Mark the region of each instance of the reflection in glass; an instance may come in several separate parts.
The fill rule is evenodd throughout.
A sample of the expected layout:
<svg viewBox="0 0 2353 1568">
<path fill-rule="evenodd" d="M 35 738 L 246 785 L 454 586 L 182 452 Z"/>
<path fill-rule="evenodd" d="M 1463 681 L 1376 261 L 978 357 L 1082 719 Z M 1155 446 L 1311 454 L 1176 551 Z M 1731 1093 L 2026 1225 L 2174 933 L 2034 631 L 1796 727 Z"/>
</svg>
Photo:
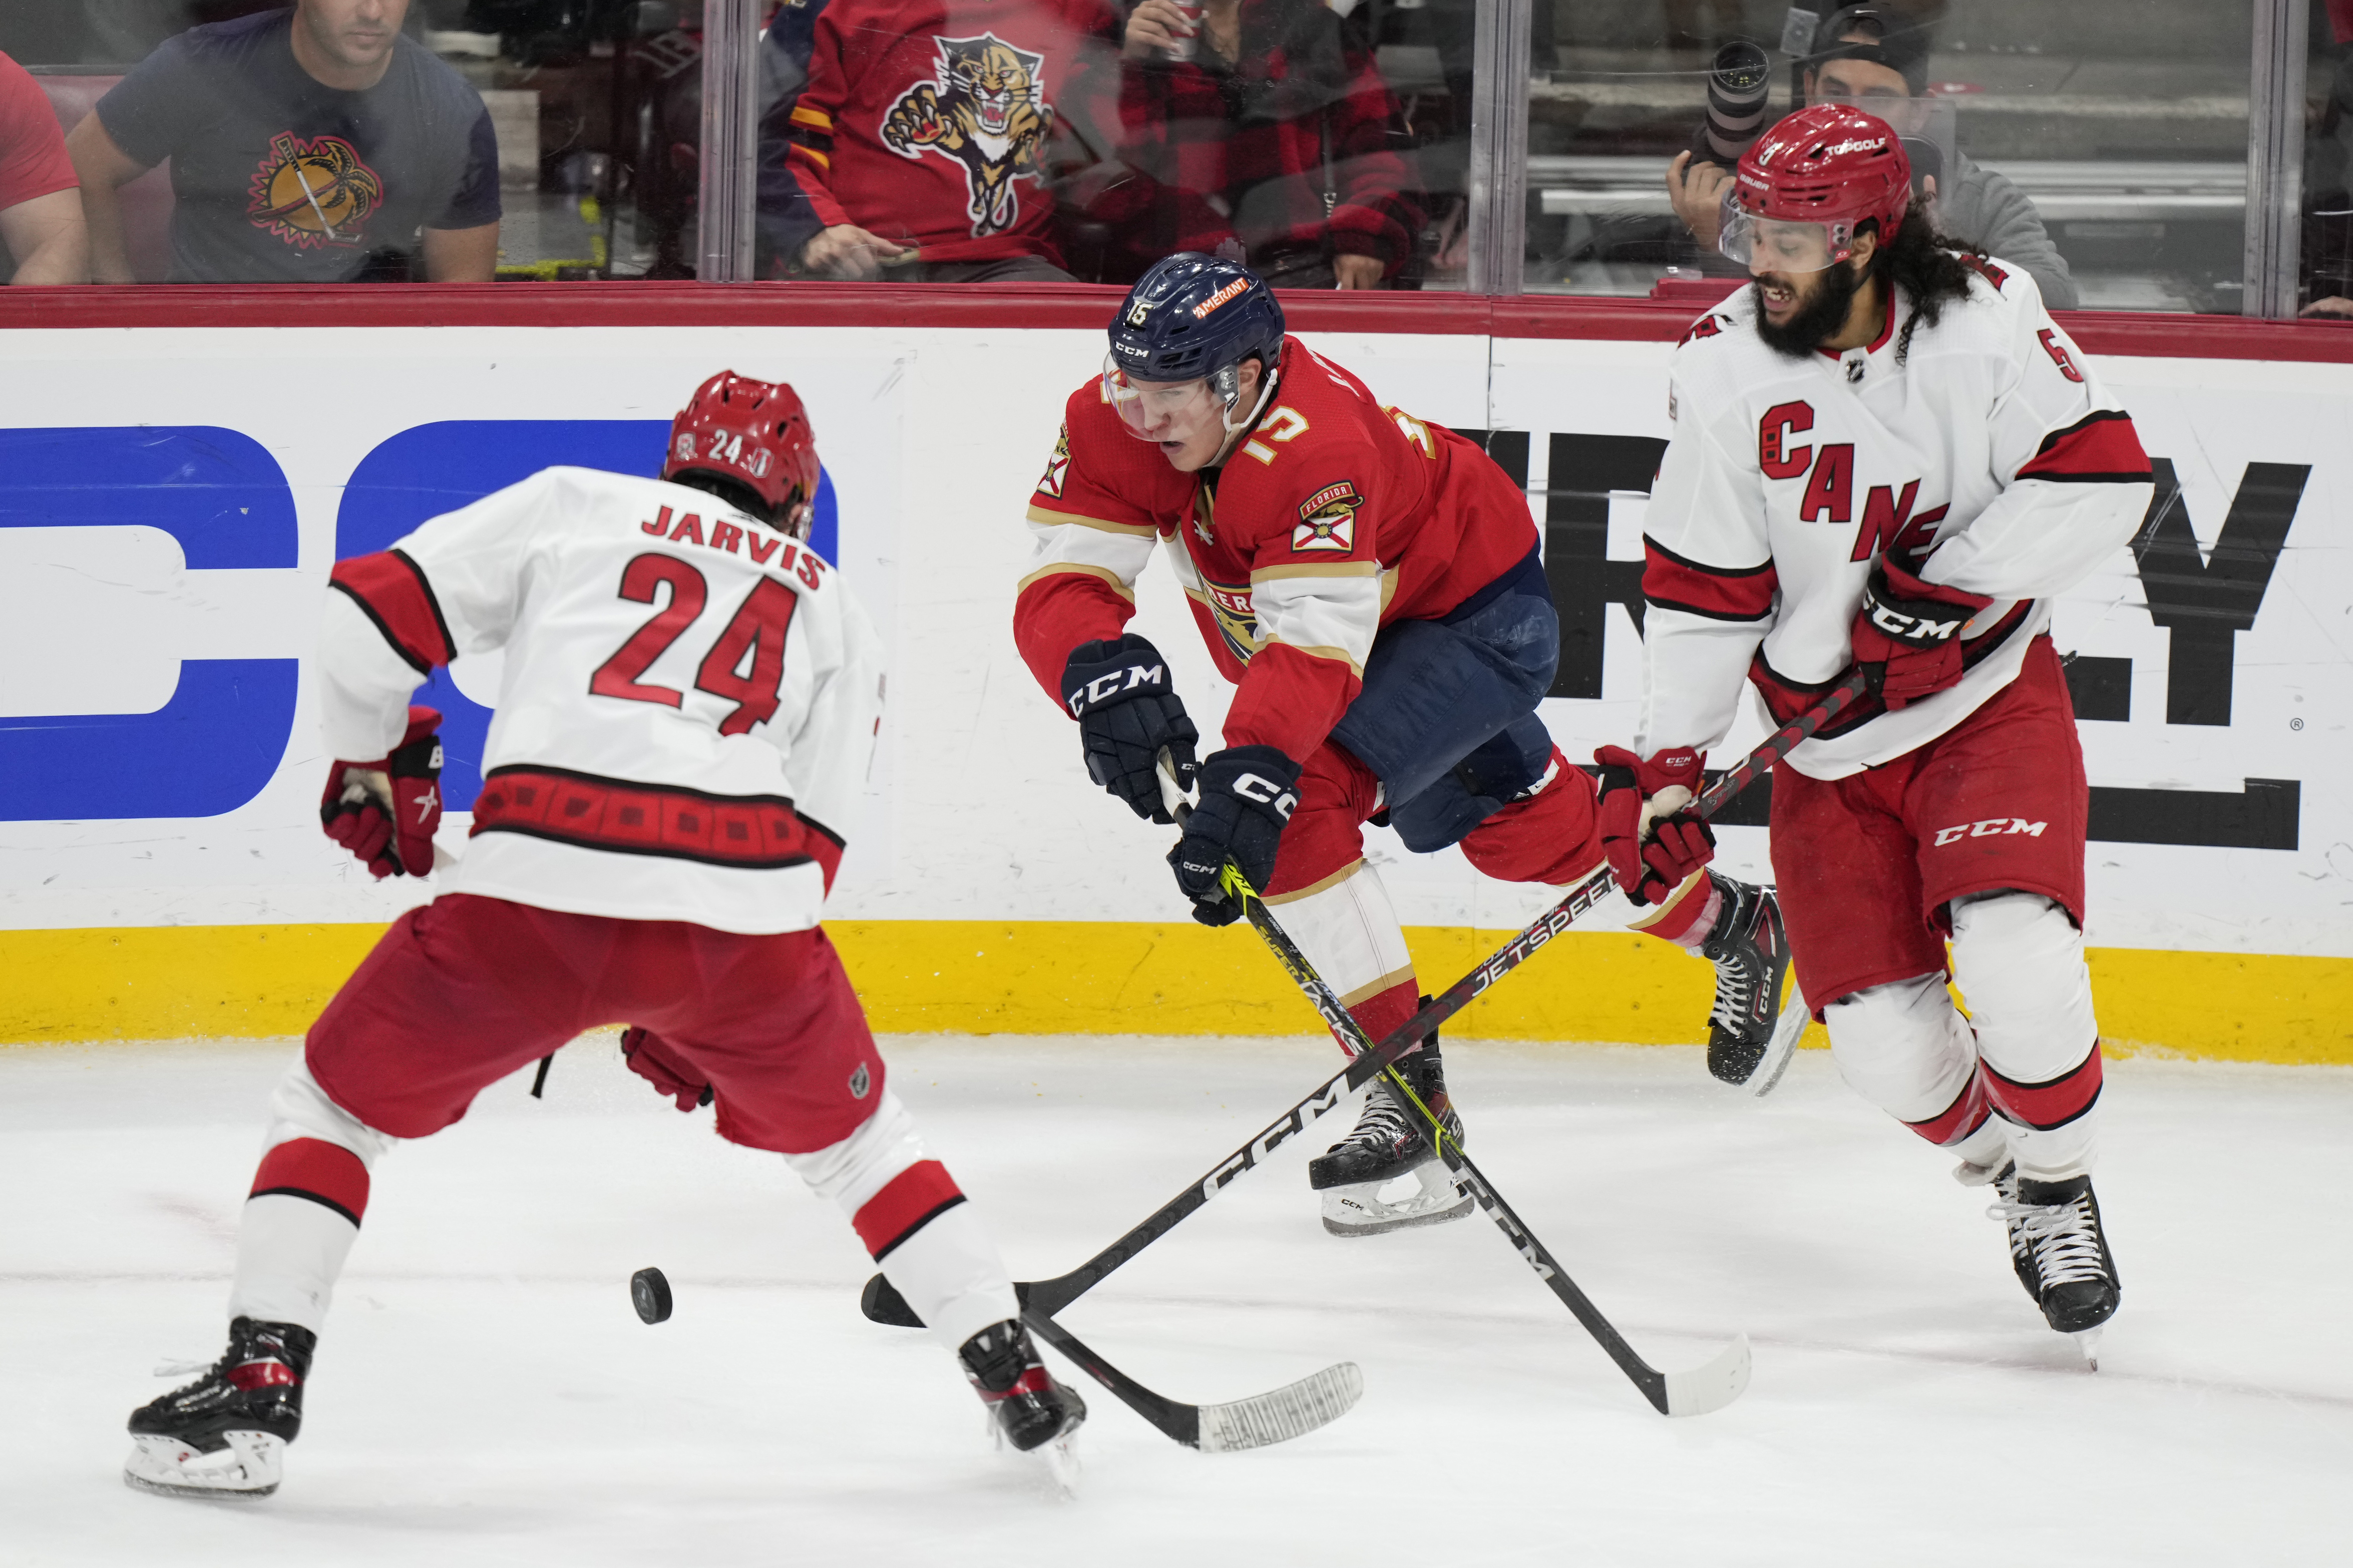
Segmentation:
<svg viewBox="0 0 2353 1568">
<path fill-rule="evenodd" d="M 2022 6 L 1994 0 L 1904 0 L 1875 5 L 1583 1 L 1558 8 L 1558 46 L 1535 50 L 1530 88 L 1529 240 L 1524 284 L 1529 290 L 1685 298 L 1699 303 L 1737 286 L 1744 273 L 1716 252 L 1716 212 L 1731 163 L 1761 129 L 1803 101 L 1844 101 L 1886 119 L 1902 132 L 1939 230 L 1982 247 L 2035 278 L 2051 307 L 2238 311 L 2242 282 L 2250 12 L 2244 0 L 2084 0 L 2068 6 Z M 1763 50 L 1776 67 L 1768 103 L 1751 127 L 1727 121 L 1721 53 L 1735 43 Z"/>
</svg>

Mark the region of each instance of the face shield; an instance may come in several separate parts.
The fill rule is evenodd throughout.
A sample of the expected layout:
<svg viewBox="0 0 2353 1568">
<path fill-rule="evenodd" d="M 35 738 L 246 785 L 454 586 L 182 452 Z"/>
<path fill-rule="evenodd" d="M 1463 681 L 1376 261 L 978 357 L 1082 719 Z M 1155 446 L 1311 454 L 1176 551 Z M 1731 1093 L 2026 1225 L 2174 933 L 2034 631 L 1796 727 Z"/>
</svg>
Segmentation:
<svg viewBox="0 0 2353 1568">
<path fill-rule="evenodd" d="M 1149 442 L 1187 441 L 1211 428 L 1223 429 L 1228 406 L 1207 377 L 1177 382 L 1132 381 L 1114 355 L 1107 354 L 1103 364 L 1102 384 L 1104 398 L 1111 403 L 1131 435 Z"/>
<path fill-rule="evenodd" d="M 1746 210 L 1728 187 L 1723 200 L 1719 248 L 1729 258 L 1749 268 L 1752 273 L 1801 274 L 1822 270 L 1852 255 L 1855 219 L 1843 218 L 1829 222 L 1762 218 Z"/>
</svg>

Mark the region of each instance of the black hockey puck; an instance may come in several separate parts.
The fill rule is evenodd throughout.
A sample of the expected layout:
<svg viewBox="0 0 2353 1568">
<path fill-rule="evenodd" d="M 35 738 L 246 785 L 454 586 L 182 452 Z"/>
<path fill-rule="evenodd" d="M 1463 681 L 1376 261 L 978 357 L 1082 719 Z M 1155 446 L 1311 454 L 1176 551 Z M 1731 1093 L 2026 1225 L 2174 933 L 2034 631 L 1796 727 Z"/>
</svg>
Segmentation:
<svg viewBox="0 0 2353 1568">
<path fill-rule="evenodd" d="M 633 1305 L 639 1318 L 649 1325 L 661 1323 L 672 1314 L 672 1295 L 665 1276 L 658 1268 L 649 1267 L 637 1271 L 630 1279 L 630 1293 Z"/>
</svg>

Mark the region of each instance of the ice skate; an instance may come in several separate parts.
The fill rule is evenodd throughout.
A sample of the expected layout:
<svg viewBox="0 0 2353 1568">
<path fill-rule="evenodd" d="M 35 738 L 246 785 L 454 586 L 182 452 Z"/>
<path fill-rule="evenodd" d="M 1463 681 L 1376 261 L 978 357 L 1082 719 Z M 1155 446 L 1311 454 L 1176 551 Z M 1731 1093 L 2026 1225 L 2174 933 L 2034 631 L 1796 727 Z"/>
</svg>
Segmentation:
<svg viewBox="0 0 2353 1568">
<path fill-rule="evenodd" d="M 1071 1439 L 1087 1416 L 1086 1405 L 1075 1392 L 1055 1380 L 1041 1362 L 1026 1329 L 1018 1321 L 1008 1320 L 974 1334 L 957 1352 L 971 1383 L 989 1411 L 995 1440 L 1021 1453 L 1037 1455 L 1066 1493 L 1075 1486 L 1078 1468 Z"/>
<path fill-rule="evenodd" d="M 1723 905 L 1700 950 L 1716 969 L 1715 1000 L 1711 1013 L 1707 1063 L 1710 1074 L 1728 1085 L 1747 1085 L 1774 1043 L 1779 1000 L 1791 958 L 1773 888 L 1739 882 L 1710 872 L 1710 877 Z"/>
<path fill-rule="evenodd" d="M 1308 1164 L 1311 1187 L 1322 1194 L 1323 1222 L 1328 1233 L 1356 1237 L 1461 1218 L 1469 1213 L 1474 1201 L 1457 1187 L 1427 1133 L 1421 1112 L 1402 1102 L 1385 1076 L 1371 1084 L 1357 1122 L 1350 1135 Z M 1440 1117 L 1450 1135 L 1460 1141 L 1463 1130 L 1447 1095 L 1436 1034 L 1397 1065 L 1424 1105 Z M 1383 1201 L 1380 1189 L 1409 1173 L 1419 1181 L 1418 1190 L 1394 1201 Z"/>
<path fill-rule="evenodd" d="M 1998 1206 L 1988 1211 L 1990 1216 L 2004 1217 L 2014 1273 L 2027 1294 L 2040 1304 L 2039 1282 L 2022 1218 L 2008 1217 L 2017 1205 L 2018 1194 L 2015 1163 L 2005 1154 L 1997 1165 L 1978 1165 L 1965 1160 L 1954 1169 L 1954 1178 L 1966 1187 L 1991 1186 L 1999 1200 Z"/>
<path fill-rule="evenodd" d="M 134 1411 L 128 1425 L 136 1445 L 123 1472 L 127 1485 L 171 1496 L 259 1497 L 275 1492 L 281 1479 L 283 1449 L 301 1430 L 302 1390 L 316 1342 L 313 1332 L 295 1325 L 238 1318 L 231 1323 L 227 1349 L 203 1378 Z"/>
<path fill-rule="evenodd" d="M 2097 1203 L 2088 1175 L 2053 1182 L 2017 1178 L 2014 1197 L 1994 1205 L 1989 1212 L 2010 1226 L 2014 1258 L 2022 1246 L 2028 1260 L 2021 1266 L 2021 1280 L 2031 1268 L 2036 1299 L 2051 1328 L 2075 1337 L 2088 1362 L 2096 1369 L 2097 1331 L 2115 1314 L 2120 1300 L 2120 1285 L 2101 1223 Z"/>
</svg>

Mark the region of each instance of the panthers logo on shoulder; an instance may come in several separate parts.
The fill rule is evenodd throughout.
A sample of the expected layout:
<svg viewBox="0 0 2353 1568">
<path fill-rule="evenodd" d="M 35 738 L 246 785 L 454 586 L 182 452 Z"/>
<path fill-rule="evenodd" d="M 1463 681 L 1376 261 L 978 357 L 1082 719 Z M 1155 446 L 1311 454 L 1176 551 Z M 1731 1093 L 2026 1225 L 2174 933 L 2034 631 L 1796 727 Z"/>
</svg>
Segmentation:
<svg viewBox="0 0 2353 1568">
<path fill-rule="evenodd" d="M 892 152 L 915 162 L 931 153 L 957 162 L 965 172 L 973 237 L 976 238 L 1006 230 L 1018 218 L 1020 208 L 1016 179 L 1039 179 L 1038 165 L 1056 113 L 1044 99 L 1039 75 L 1045 56 L 1018 49 L 988 32 L 976 37 L 933 37 L 938 52 L 935 80 L 912 84 L 892 104 L 882 121 L 881 139 Z"/>
</svg>

